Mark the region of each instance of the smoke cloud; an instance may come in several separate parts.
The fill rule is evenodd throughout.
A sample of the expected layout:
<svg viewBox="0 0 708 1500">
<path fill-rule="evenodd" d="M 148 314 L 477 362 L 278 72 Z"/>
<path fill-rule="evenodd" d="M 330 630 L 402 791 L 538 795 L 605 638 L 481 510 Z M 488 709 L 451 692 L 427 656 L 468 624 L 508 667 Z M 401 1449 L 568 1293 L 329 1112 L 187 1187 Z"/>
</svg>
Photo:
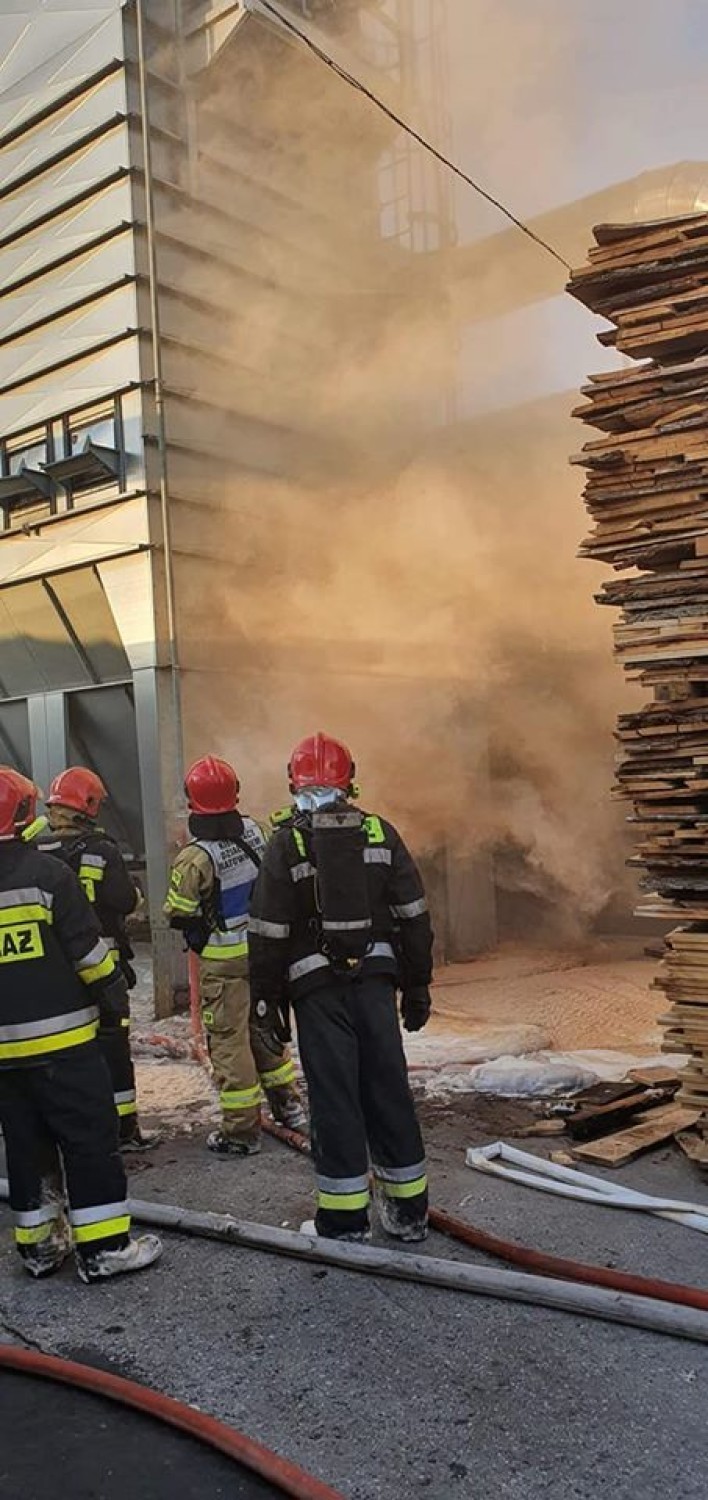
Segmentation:
<svg viewBox="0 0 708 1500">
<path fill-rule="evenodd" d="M 224 280 L 224 316 L 212 339 L 217 366 L 189 366 L 194 395 L 210 398 L 227 383 L 240 421 L 223 420 L 218 443 L 235 458 L 228 484 L 202 470 L 193 482 L 198 503 L 173 507 L 187 754 L 214 750 L 237 762 L 247 805 L 258 814 L 287 800 L 285 765 L 293 742 L 319 727 L 347 740 L 355 756 L 364 804 L 392 817 L 431 865 L 450 855 L 519 900 L 529 933 L 567 937 L 583 935 L 623 887 L 623 817 L 610 801 L 613 717 L 628 697 L 610 657 L 609 618 L 591 602 L 600 574 L 574 556 L 586 523 L 567 453 L 578 442 L 570 422 L 571 394 L 553 395 L 461 422 L 451 410 L 459 337 L 451 253 L 412 257 L 397 243 L 376 245 L 375 164 L 393 137 L 376 113 L 317 64 L 249 23 L 238 46 L 243 89 L 235 91 L 232 61 L 197 110 L 204 153 L 228 149 L 221 108 L 232 144 L 240 120 L 266 144 L 252 143 L 251 204 L 280 234 L 230 243 L 227 253 L 259 272 L 238 303 Z M 543 390 L 544 351 L 501 344 L 480 306 L 479 351 L 495 363 L 495 386 L 537 356 Z M 208 265 L 191 269 L 184 289 L 197 296 L 218 274 Z M 209 512 L 219 516 L 216 549 L 206 539 Z M 500 122 L 488 98 L 487 138 Z M 186 227 L 174 209 L 172 231 Z"/>
</svg>

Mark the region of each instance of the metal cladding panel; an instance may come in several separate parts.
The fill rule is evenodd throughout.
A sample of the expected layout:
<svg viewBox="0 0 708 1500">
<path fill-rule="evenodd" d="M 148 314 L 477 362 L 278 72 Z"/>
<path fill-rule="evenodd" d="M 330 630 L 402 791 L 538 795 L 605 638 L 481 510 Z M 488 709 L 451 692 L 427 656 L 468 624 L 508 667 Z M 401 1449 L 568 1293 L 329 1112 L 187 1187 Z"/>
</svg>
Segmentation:
<svg viewBox="0 0 708 1500">
<path fill-rule="evenodd" d="M 0 286 L 12 285 L 31 276 L 54 275 L 55 262 L 70 255 L 79 254 L 83 248 L 122 225 L 130 225 L 132 217 L 131 187 L 127 173 L 123 176 L 54 215 L 49 228 L 41 218 L 36 228 L 28 226 L 23 234 L 12 242 L 0 245 Z"/>
<path fill-rule="evenodd" d="M 142 496 L 85 513 L 78 509 L 63 519 L 60 525 L 50 522 L 44 526 L 39 525 L 30 537 L 19 531 L 3 536 L 0 548 L 0 586 L 41 575 L 47 576 L 55 572 L 82 564 L 124 555 L 147 546 L 148 534 L 147 499 Z"/>
<path fill-rule="evenodd" d="M 58 360 L 79 360 L 95 346 L 136 326 L 136 306 L 134 284 L 127 282 L 116 290 L 104 293 L 96 300 L 53 321 L 49 330 L 44 325 L 21 338 L 17 337 L 0 349 L 0 389 L 32 380 L 47 367 L 48 337 L 52 342 L 52 355 Z"/>
<path fill-rule="evenodd" d="M 40 167 L 47 158 L 75 149 L 79 152 L 83 137 L 95 130 L 100 130 L 106 122 L 126 109 L 126 93 L 124 73 L 120 67 L 106 75 L 104 69 L 98 70 L 104 75 L 84 93 L 70 99 L 51 114 L 42 128 L 24 132 L 4 146 L 3 160 L 6 177 L 2 189 L 7 192 L 18 179 Z"/>
<path fill-rule="evenodd" d="M 4 135 L 17 127 L 105 65 L 109 59 L 123 57 L 123 31 L 120 0 L 69 0 L 2 0 L 0 16 L 0 134 Z"/>
<path fill-rule="evenodd" d="M 53 316 L 64 308 L 134 273 L 132 238 L 127 231 L 124 237 L 119 235 L 102 245 L 85 252 L 48 276 L 35 278 L 7 298 L 3 313 L 3 339 L 20 338 L 25 329 Z"/>
<path fill-rule="evenodd" d="M 128 124 L 123 17 L 120 1 L 0 0 L 0 243 L 0 438 L 139 381 L 140 377 L 134 238 L 132 234 L 131 143 Z"/>
<path fill-rule="evenodd" d="M 111 123 L 105 135 L 83 147 L 80 151 L 56 164 L 53 168 L 44 170 L 36 165 L 33 177 L 22 187 L 7 187 L 0 203 L 0 240 L 17 234 L 36 220 L 39 215 L 48 215 L 72 199 L 84 194 L 117 169 L 129 166 L 129 144 L 125 125 L 118 120 Z M 49 158 L 48 146 L 45 140 L 43 153 L 45 161 Z"/>
</svg>

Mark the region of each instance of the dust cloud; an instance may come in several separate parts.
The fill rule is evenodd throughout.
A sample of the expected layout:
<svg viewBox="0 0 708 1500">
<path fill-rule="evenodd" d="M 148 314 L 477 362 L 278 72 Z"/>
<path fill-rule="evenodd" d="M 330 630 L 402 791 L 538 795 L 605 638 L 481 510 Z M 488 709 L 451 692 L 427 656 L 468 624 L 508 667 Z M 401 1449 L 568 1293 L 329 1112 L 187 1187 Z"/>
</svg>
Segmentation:
<svg viewBox="0 0 708 1500">
<path fill-rule="evenodd" d="M 533 935 L 578 938 L 618 899 L 627 913 L 622 815 L 610 800 L 613 717 L 628 698 L 611 660 L 609 618 L 592 603 L 593 569 L 575 558 L 584 527 L 577 472 L 568 469 L 567 454 L 579 442 L 570 422 L 571 394 L 554 395 L 462 421 L 453 410 L 458 341 L 449 251 L 413 256 L 397 241 L 378 243 L 373 179 L 377 161 L 394 138 L 373 110 L 323 69 L 251 24 L 238 44 L 244 86 L 240 93 L 226 69 L 197 111 L 203 150 L 225 152 L 241 121 L 254 133 L 252 176 L 263 185 L 259 213 L 277 223 L 283 238 L 254 241 L 250 229 L 232 253 L 258 267 L 260 288 L 251 280 L 243 304 L 226 303 L 215 350 L 219 368 L 191 367 L 196 393 L 205 397 L 228 381 L 240 418 L 218 432 L 220 445 L 235 455 L 230 483 L 199 475 L 199 504 L 173 506 L 187 755 L 213 750 L 234 759 L 243 781 L 243 804 L 259 814 L 287 800 L 285 766 L 292 743 L 318 727 L 346 739 L 355 755 L 363 802 L 396 820 L 432 869 L 446 853 L 495 879 L 506 918 Z M 205 551 L 205 506 L 219 512 L 218 558 Z M 507 365 L 511 380 L 520 351 L 495 343 L 496 386 Z M 188 290 L 197 294 L 217 273 L 207 266 L 191 269 Z M 487 136 L 501 126 L 488 99 Z"/>
</svg>

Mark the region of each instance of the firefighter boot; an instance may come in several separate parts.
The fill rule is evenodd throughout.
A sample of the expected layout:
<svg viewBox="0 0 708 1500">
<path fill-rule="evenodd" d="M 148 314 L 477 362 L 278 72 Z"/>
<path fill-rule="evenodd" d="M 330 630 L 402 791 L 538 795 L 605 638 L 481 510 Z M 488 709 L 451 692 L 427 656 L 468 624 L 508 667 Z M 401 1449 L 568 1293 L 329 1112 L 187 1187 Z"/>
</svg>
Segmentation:
<svg viewBox="0 0 708 1500">
<path fill-rule="evenodd" d="M 372 1236 L 371 1229 L 366 1229 L 324 1237 L 334 1239 L 338 1242 L 360 1244 L 367 1244 L 371 1242 Z M 300 1225 L 299 1232 L 305 1235 L 310 1235 L 314 1237 L 322 1237 L 319 1233 L 315 1220 L 307 1220 Z"/>
<path fill-rule="evenodd" d="M 244 1157 L 258 1154 L 261 1149 L 260 1137 L 240 1137 L 229 1134 L 222 1130 L 214 1130 L 207 1138 L 206 1145 L 208 1150 L 223 1157 Z"/>
<path fill-rule="evenodd" d="M 21 1247 L 21 1255 L 25 1271 L 35 1279 L 42 1279 L 57 1273 L 71 1252 L 72 1246 L 71 1230 L 66 1217 L 62 1214 L 53 1224 L 51 1234 L 43 1241 L 37 1244 Z"/>
<path fill-rule="evenodd" d="M 87 1284 L 101 1281 L 111 1277 L 136 1271 L 149 1267 L 161 1256 L 163 1247 L 160 1239 L 155 1234 L 144 1234 L 130 1239 L 126 1245 L 119 1249 L 111 1250 L 95 1250 L 90 1253 L 77 1253 L 77 1268 L 80 1279 Z"/>
<path fill-rule="evenodd" d="M 423 1208 L 417 1216 L 411 1213 L 411 1207 L 405 1200 L 399 1201 L 386 1195 L 377 1184 L 374 1196 L 375 1205 L 382 1228 L 387 1235 L 402 1242 L 422 1242 L 428 1237 L 427 1210 Z"/>
<path fill-rule="evenodd" d="M 307 1114 L 297 1093 L 290 1090 L 271 1091 L 269 1102 L 274 1121 L 288 1129 L 304 1135 L 309 1135 L 309 1124 Z"/>
<path fill-rule="evenodd" d="M 149 1131 L 142 1128 L 135 1115 L 130 1118 L 130 1129 L 126 1129 L 122 1120 L 120 1124 L 119 1148 L 122 1154 L 143 1153 L 159 1145 L 162 1140 L 162 1131 Z"/>
</svg>

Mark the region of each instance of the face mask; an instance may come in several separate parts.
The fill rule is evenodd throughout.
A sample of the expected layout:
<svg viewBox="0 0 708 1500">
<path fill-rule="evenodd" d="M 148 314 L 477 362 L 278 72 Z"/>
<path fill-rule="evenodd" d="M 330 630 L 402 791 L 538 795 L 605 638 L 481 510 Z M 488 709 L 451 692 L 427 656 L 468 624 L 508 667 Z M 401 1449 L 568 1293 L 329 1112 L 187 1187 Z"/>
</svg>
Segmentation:
<svg viewBox="0 0 708 1500">
<path fill-rule="evenodd" d="M 345 800 L 345 794 L 338 788 L 327 788 L 309 787 L 297 792 L 294 798 L 295 804 L 300 812 L 315 812 L 335 805 Z"/>
</svg>

